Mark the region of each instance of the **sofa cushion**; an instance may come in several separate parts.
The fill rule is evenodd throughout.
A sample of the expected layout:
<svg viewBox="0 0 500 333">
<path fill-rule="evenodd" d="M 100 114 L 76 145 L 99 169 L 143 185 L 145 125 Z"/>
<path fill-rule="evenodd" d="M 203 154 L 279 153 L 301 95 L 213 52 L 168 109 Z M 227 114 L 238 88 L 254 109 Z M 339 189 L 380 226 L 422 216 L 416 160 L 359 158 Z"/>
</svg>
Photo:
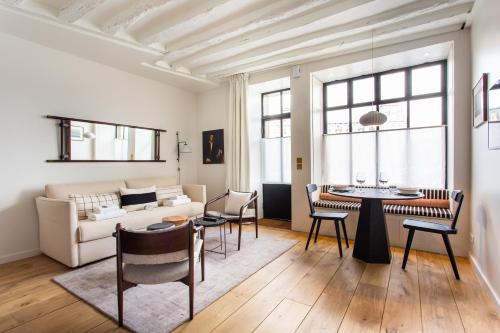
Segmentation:
<svg viewBox="0 0 500 333">
<path fill-rule="evenodd" d="M 384 204 L 384 212 L 389 214 L 406 215 L 421 216 L 439 218 L 452 219 L 452 211 L 448 208 L 425 207 Z M 336 201 L 324 200 L 320 200 L 313 203 L 315 207 L 338 209 L 339 210 L 350 210 L 355 211 L 360 209 L 361 203 L 357 202 Z"/>
<path fill-rule="evenodd" d="M 142 229 L 147 227 L 148 225 L 161 222 L 163 217 L 175 215 L 185 215 L 190 217 L 203 214 L 204 204 L 197 202 L 193 202 L 189 204 L 173 207 L 159 207 L 152 210 L 144 210 L 131 212 L 121 217 L 99 221 L 81 220 L 78 224 L 78 239 L 80 243 L 103 238 L 110 237 L 115 230 L 116 224 L 121 223 L 123 227 L 134 229 Z"/>
<path fill-rule="evenodd" d="M 421 198 L 423 199 L 401 200 L 383 200 L 384 204 L 392 205 L 411 206 L 422 207 L 445 208 L 445 209 L 449 208 L 449 200 L 445 199 L 435 199 Z M 352 202 L 356 202 L 360 203 L 361 199 L 356 198 L 352 198 L 340 196 L 328 193 L 320 193 L 320 199 L 323 200 L 333 201 Z"/>
<path fill-rule="evenodd" d="M 81 183 L 55 184 L 49 184 L 45 186 L 46 197 L 52 199 L 67 200 L 70 194 L 78 193 L 79 194 L 107 193 L 114 192 L 119 192 L 120 187 L 126 187 L 125 182 L 126 181 L 120 180 L 116 181 L 91 182 Z"/>
</svg>

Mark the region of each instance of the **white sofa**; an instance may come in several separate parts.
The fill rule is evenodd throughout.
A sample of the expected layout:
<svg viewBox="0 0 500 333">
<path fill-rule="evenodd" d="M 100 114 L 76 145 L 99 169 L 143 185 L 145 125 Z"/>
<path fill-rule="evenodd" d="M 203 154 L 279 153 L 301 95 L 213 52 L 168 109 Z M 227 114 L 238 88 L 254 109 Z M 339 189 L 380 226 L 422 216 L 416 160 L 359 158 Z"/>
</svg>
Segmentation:
<svg viewBox="0 0 500 333">
<path fill-rule="evenodd" d="M 163 177 L 159 178 L 149 178 L 85 183 L 51 184 L 45 186 L 46 197 L 36 197 L 36 202 L 39 219 L 39 230 L 40 248 L 43 253 L 60 262 L 70 267 L 77 267 L 104 258 L 116 255 L 116 242 L 112 235 L 118 222 L 124 226 L 137 229 L 144 228 L 153 223 L 161 222 L 162 217 L 177 215 L 185 215 L 191 217 L 202 215 L 206 198 L 206 190 L 205 185 L 182 185 L 183 192 L 191 198 L 192 203 L 173 207 L 161 206 L 152 210 L 145 210 L 130 212 L 122 217 L 99 221 L 78 220 L 76 203 L 68 198 L 70 194 L 84 194 L 118 192 L 120 187 L 139 188 L 153 186 L 162 187 L 176 184 L 176 177 Z"/>
</svg>

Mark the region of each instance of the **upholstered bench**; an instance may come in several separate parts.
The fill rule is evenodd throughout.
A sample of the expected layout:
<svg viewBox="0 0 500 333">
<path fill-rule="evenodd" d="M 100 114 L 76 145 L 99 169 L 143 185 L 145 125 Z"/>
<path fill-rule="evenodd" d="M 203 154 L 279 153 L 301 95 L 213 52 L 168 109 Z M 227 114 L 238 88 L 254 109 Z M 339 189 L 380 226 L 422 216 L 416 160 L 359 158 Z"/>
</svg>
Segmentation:
<svg viewBox="0 0 500 333">
<path fill-rule="evenodd" d="M 414 216 L 420 216 L 434 218 L 452 219 L 452 214 L 449 202 L 449 191 L 445 189 L 419 189 L 425 196 L 424 198 L 411 200 L 400 200 L 394 201 L 388 200 L 384 201 L 384 212 L 390 214 Z M 327 193 L 331 185 L 322 185 L 319 200 L 314 202 L 314 206 L 318 207 L 344 210 L 359 211 L 362 202 L 358 199 L 338 196 Z"/>
</svg>

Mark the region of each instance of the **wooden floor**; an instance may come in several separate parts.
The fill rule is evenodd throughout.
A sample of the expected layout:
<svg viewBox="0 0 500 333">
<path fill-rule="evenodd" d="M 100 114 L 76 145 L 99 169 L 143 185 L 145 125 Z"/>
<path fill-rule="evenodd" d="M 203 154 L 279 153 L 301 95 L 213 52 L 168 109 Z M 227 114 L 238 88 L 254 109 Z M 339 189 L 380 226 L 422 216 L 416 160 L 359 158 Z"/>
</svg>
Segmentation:
<svg viewBox="0 0 500 333">
<path fill-rule="evenodd" d="M 336 239 L 323 237 L 308 252 L 304 251 L 306 234 L 268 227 L 262 227 L 260 232 L 298 240 L 298 244 L 243 282 L 179 328 L 174 332 L 338 332 L 500 332 L 499 319 L 490 300 L 481 287 L 468 260 L 459 258 L 458 263 L 462 281 L 456 281 L 446 256 L 413 251 L 406 271 L 401 270 L 402 249 L 393 249 L 394 257 L 391 265 L 366 264 L 352 258 L 351 249 L 344 252 L 344 259 L 339 258 Z M 0 266 L 0 332 L 120 332 L 114 322 L 50 281 L 52 277 L 69 269 L 43 255 Z"/>
</svg>

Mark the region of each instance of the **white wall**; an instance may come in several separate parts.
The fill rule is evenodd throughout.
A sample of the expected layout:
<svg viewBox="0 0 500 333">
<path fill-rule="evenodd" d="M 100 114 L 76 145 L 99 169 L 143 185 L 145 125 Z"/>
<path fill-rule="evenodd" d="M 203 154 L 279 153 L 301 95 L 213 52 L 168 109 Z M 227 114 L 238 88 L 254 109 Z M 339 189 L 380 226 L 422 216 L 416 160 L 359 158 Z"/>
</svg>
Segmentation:
<svg viewBox="0 0 500 333">
<path fill-rule="evenodd" d="M 192 142 L 202 139 L 196 128 L 196 97 L 193 93 L 139 77 L 7 35 L 0 34 L 1 61 L 0 66 L 0 110 L 1 114 L 0 131 L 1 153 L 0 174 L 2 178 L 0 190 L 0 262 L 9 261 L 38 253 L 38 225 L 34 198 L 44 193 L 44 184 L 53 183 L 170 175 L 176 175 L 176 155 L 175 132 L 179 130 L 182 138 Z M 58 154 L 56 121 L 42 118 L 48 114 L 114 122 L 166 129 L 161 139 L 161 155 L 168 163 L 46 163 L 45 160 L 57 158 Z M 183 154 L 183 182 L 196 182 L 198 149 L 194 147 L 193 154 Z"/>
<path fill-rule="evenodd" d="M 202 153 L 202 131 L 220 129 L 224 129 L 224 146 L 226 151 L 228 145 L 227 138 L 228 111 L 229 103 L 229 91 L 227 83 L 217 88 L 200 94 L 199 93 L 197 101 L 198 112 L 197 117 L 197 133 L 194 141 L 200 152 L 196 157 L 198 177 L 198 183 L 207 185 L 207 199 L 210 199 L 226 191 L 225 185 L 226 175 L 226 164 L 203 164 Z M 220 209 L 222 205 L 220 202 L 212 208 Z"/>
<path fill-rule="evenodd" d="M 500 150 L 488 150 L 488 127 L 486 123 L 476 129 L 468 128 L 472 133 L 472 207 L 471 211 L 472 231 L 474 238 L 471 255 L 488 281 L 492 290 L 496 294 L 497 302 L 499 302 L 500 290 L 500 267 L 499 263 L 500 245 L 500 178 L 498 172 L 500 165 Z M 500 73 L 500 21 L 498 17 L 500 10 L 500 2 L 496 0 L 477 0 L 473 10 L 471 34 L 472 77 L 470 82 L 470 90 L 479 79 L 482 73 Z"/>
</svg>

